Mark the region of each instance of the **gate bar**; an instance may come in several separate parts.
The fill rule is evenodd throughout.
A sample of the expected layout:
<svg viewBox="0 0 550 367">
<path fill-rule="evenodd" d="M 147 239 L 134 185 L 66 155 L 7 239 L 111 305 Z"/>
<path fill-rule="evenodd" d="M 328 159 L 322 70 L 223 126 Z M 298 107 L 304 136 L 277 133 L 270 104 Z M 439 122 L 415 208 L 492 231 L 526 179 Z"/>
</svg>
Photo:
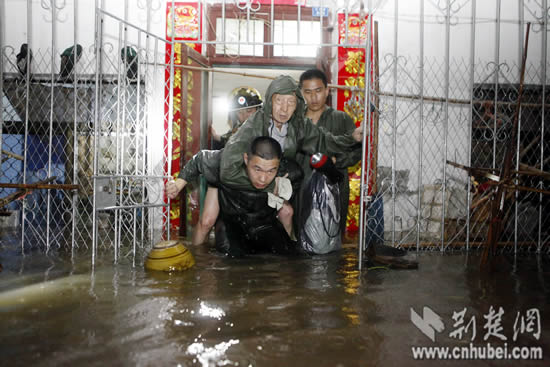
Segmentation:
<svg viewBox="0 0 550 367">
<path fill-rule="evenodd" d="M 392 213 L 392 222 L 391 226 L 392 230 L 391 232 L 392 236 L 392 246 L 395 246 L 396 198 L 396 167 L 397 141 L 397 126 L 396 122 L 397 118 L 397 96 L 398 56 L 398 4 L 398 0 L 394 0 L 394 40 L 393 49 L 394 53 L 393 66 L 393 107 L 392 111 L 393 115 L 392 136 L 391 170 Z"/>
<path fill-rule="evenodd" d="M 416 250 L 419 251 L 420 235 L 421 228 L 420 227 L 422 216 L 422 179 L 423 157 L 424 122 L 424 115 L 423 111 L 424 105 L 424 24 L 425 18 L 424 0 L 420 0 L 420 31 L 419 29 L 420 37 L 420 54 L 419 77 L 419 92 L 420 98 L 419 119 L 418 158 L 418 175 L 417 182 L 418 180 L 417 207 L 417 221 L 416 225 L 417 229 L 416 244 Z"/>
<path fill-rule="evenodd" d="M 77 107 L 78 75 L 76 67 L 77 61 L 77 35 L 78 3 L 76 0 L 73 5 L 73 48 L 75 51 L 73 54 L 73 117 L 73 129 L 72 133 L 73 139 L 72 146 L 73 158 L 72 156 L 73 163 L 72 182 L 74 185 L 77 181 L 78 169 L 78 162 L 77 158 L 79 153 L 78 147 L 77 126 Z M 72 193 L 71 201 L 72 205 L 71 234 L 71 257 L 74 257 L 74 252 L 76 233 L 77 209 L 76 211 L 78 196 L 76 191 Z"/>
<path fill-rule="evenodd" d="M 174 100 L 174 75 L 175 53 L 175 4 L 174 0 L 171 0 L 171 5 L 172 9 L 171 16 L 171 36 L 170 59 L 170 76 L 168 117 L 167 156 L 165 157 L 167 162 L 167 175 L 171 176 L 172 147 Z M 170 199 L 168 199 L 168 209 L 166 215 L 166 239 L 170 241 L 170 232 L 171 228 L 170 221 Z"/>
<path fill-rule="evenodd" d="M 544 155 L 544 139 L 546 127 L 545 124 L 546 109 L 545 111 L 546 91 L 546 68 L 548 60 L 547 54 L 548 50 L 547 40 L 548 34 L 548 0 L 543 0 L 541 5 L 543 12 L 542 42 L 541 69 L 541 74 L 542 94 L 541 99 L 543 104 L 541 112 L 541 139 L 540 158 L 541 162 L 539 170 L 544 171 L 544 164 L 545 160 Z M 543 245 L 542 234 L 542 220 L 543 216 L 542 197 L 542 193 L 539 196 L 539 215 L 538 238 L 537 253 L 540 253 Z M 539 181 L 542 189 L 542 181 Z"/>
<path fill-rule="evenodd" d="M 473 122 L 473 115 L 474 95 L 473 91 L 475 79 L 475 55 L 476 25 L 475 21 L 476 17 L 476 0 L 472 0 L 471 5 L 470 50 L 470 75 L 469 80 L 470 102 L 470 106 L 468 116 L 469 135 L 468 144 L 468 165 L 471 166 L 472 162 L 472 144 Z M 466 251 L 469 251 L 470 241 L 470 230 L 471 208 L 472 195 L 471 194 L 471 187 L 472 183 L 468 179 L 467 207 L 466 230 Z"/>
<path fill-rule="evenodd" d="M 370 169 L 372 149 L 371 138 L 370 134 L 371 130 L 371 113 L 370 108 L 365 106 L 370 106 L 371 81 L 371 55 L 372 49 L 371 45 L 372 35 L 372 20 L 373 16 L 370 11 L 372 5 L 370 0 L 368 2 L 369 11 L 367 23 L 367 42 L 365 48 L 365 58 L 366 60 L 365 75 L 367 82 L 364 89 L 364 109 L 362 125 L 363 130 L 362 143 L 361 175 L 360 180 L 359 236 L 358 253 L 358 269 L 362 270 L 362 257 L 365 244 L 365 226 L 366 222 L 365 217 L 365 199 L 368 192 L 368 186 L 370 182 Z M 365 163 L 364 154 L 366 148 L 367 152 L 367 163 Z M 367 168 L 365 171 L 365 164 Z"/>
<path fill-rule="evenodd" d="M 23 167 L 23 183 L 26 183 L 27 179 L 27 162 L 28 140 L 29 113 L 25 113 L 24 130 L 24 137 L 23 154 L 24 158 Z M 25 110 L 29 111 L 30 80 L 30 52 L 27 52 L 26 63 L 26 87 Z M 26 223 L 26 204 L 23 200 L 22 206 L 21 235 L 21 252 L 24 256 L 25 231 Z M 29 50 L 32 50 L 32 40 L 31 36 L 32 32 L 32 22 L 27 21 L 27 27 L 26 42 Z M 32 19 L 32 0 L 27 0 L 27 19 Z"/>
<path fill-rule="evenodd" d="M 51 34 L 51 59 L 50 74 L 51 78 L 50 99 L 50 113 L 48 145 L 48 177 L 52 177 L 52 156 L 53 134 L 53 124 L 54 98 L 55 70 L 54 72 L 55 65 L 56 47 L 55 43 L 56 35 L 56 6 L 55 1 L 50 2 L 52 19 Z M 50 192 L 48 190 L 47 197 L 46 229 L 46 255 L 49 251 L 50 245 L 50 234 L 51 200 Z"/>
<path fill-rule="evenodd" d="M 4 78 L 4 74 L 3 69 L 4 71 L 3 61 L 4 57 L 3 52 L 0 52 L 0 100 L 3 101 L 4 92 L 3 83 Z M 0 113 L 0 151 L 1 149 L 0 156 L 0 175 L 3 174 L 1 166 L 2 160 L 2 154 L 4 154 L 4 150 L 2 149 L 3 145 L 3 117 L 4 113 L 3 109 Z M 0 51 L 4 50 L 3 49 L 4 41 L 3 23 L 4 19 L 0 19 Z M 1 0 L 0 5 L 0 17 L 3 17 L 5 13 L 5 2 Z M 3 103 L 2 101 L 2 107 Z"/>
</svg>

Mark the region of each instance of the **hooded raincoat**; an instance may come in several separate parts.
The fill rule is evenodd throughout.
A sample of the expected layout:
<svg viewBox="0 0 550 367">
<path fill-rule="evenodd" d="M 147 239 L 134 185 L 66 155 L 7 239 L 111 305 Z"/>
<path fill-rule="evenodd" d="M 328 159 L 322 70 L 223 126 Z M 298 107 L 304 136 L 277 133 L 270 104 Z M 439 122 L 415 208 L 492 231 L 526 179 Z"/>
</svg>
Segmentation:
<svg viewBox="0 0 550 367">
<path fill-rule="evenodd" d="M 272 103 L 272 95 L 277 94 L 289 95 L 294 94 L 297 98 L 297 105 L 294 113 L 288 123 L 288 130 L 283 150 L 283 157 L 292 160 L 296 160 L 296 153 L 301 152 L 309 155 L 320 152 L 333 156 L 343 154 L 350 151 L 356 143 L 351 134 L 336 136 L 320 129 L 305 117 L 305 101 L 296 82 L 289 76 L 279 76 L 269 86 L 266 92 L 264 106 L 248 119 L 229 140 L 223 151 L 220 166 L 220 178 L 222 183 L 234 188 L 244 190 L 252 190 L 253 188 L 245 172 L 242 168 L 244 164 L 243 155 L 248 149 L 252 140 L 259 136 L 270 136 L 269 128 L 271 123 Z M 274 182 L 264 190 L 272 191 L 274 187 Z"/>
</svg>

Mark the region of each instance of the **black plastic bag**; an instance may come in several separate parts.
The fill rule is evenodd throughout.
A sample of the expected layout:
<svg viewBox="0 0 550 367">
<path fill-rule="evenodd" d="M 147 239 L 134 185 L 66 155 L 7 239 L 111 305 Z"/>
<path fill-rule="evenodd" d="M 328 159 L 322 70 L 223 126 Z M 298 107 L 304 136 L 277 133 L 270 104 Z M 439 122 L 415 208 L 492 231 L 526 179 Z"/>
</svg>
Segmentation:
<svg viewBox="0 0 550 367">
<path fill-rule="evenodd" d="M 340 249 L 342 244 L 341 240 L 340 211 L 340 195 L 338 183 L 331 183 L 325 175 L 315 170 L 308 181 L 304 185 L 302 193 L 302 201 L 300 217 L 300 230 L 299 241 L 302 249 L 309 253 L 318 254 L 323 254 Z"/>
</svg>

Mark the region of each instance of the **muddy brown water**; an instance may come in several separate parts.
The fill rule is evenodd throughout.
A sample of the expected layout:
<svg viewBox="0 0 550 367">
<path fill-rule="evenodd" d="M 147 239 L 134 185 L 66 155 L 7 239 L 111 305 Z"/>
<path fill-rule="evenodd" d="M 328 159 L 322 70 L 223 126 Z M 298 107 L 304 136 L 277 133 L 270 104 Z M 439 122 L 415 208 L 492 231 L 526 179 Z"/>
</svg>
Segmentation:
<svg viewBox="0 0 550 367">
<path fill-rule="evenodd" d="M 89 256 L 80 254 L 73 258 L 65 254 L 32 253 L 22 257 L 16 247 L 0 246 L 0 262 L 4 266 L 0 276 L 0 365 L 19 366 L 335 366 L 405 366 L 414 365 L 485 366 L 550 365 L 549 257 L 502 255 L 501 267 L 491 274 L 480 272 L 478 254 L 423 252 L 418 253 L 419 270 L 388 270 L 380 267 L 358 273 L 356 249 L 349 244 L 340 252 L 322 256 L 295 258 L 265 255 L 241 259 L 231 259 L 221 256 L 207 246 L 198 247 L 188 246 L 196 258 L 196 267 L 184 272 L 170 274 L 144 271 L 142 258 L 136 259 L 136 266 L 127 258 L 113 266 L 112 255 L 99 255 L 96 266 L 91 269 Z M 475 318 L 476 330 L 473 346 L 484 346 L 488 341 L 494 346 L 540 347 L 543 352 L 543 361 L 509 360 L 454 360 L 420 361 L 413 359 L 412 346 L 467 347 L 472 339 L 472 326 L 460 339 L 449 336 L 458 327 L 453 316 L 465 308 L 465 322 Z M 411 308 L 422 317 L 425 305 L 440 316 L 445 330 L 436 331 L 434 343 L 411 322 Z M 517 323 L 531 308 L 538 311 L 540 324 L 539 338 L 534 337 L 535 331 Z M 490 308 L 503 311 L 498 328 L 484 341 Z"/>
</svg>

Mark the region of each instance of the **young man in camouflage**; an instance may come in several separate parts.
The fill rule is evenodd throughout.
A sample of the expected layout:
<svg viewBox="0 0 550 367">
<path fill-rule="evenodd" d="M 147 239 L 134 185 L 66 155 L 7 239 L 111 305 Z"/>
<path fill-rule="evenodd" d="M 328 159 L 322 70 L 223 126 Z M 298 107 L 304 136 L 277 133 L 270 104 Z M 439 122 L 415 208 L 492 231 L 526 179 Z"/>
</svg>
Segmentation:
<svg viewBox="0 0 550 367">
<path fill-rule="evenodd" d="M 307 103 L 306 116 L 316 126 L 331 133 L 336 136 L 351 134 L 356 128 L 356 127 L 350 116 L 343 112 L 334 109 L 326 104 L 329 93 L 328 83 L 326 75 L 320 70 L 316 69 L 310 69 L 301 74 L 299 84 L 302 93 Z M 341 234 L 345 231 L 349 200 L 349 179 L 347 167 L 352 166 L 361 160 L 362 149 L 359 145 L 357 148 L 346 154 L 339 154 L 332 156 L 333 161 L 343 175 L 344 179 L 339 185 L 341 214 L 340 219 L 340 224 Z M 301 166 L 304 172 L 304 182 L 311 176 L 312 170 L 309 162 L 311 155 L 307 154 L 298 154 L 298 162 Z"/>
<path fill-rule="evenodd" d="M 243 155 L 244 164 L 241 169 L 251 186 L 252 190 L 240 190 L 228 187 L 221 183 L 219 177 L 219 165 L 222 151 L 204 150 L 197 153 L 185 166 L 178 179 L 179 184 L 169 183 L 165 186 L 168 198 L 175 198 L 186 184 L 197 180 L 200 174 L 204 176 L 209 185 L 217 188 L 221 220 L 216 225 L 216 249 L 233 257 L 240 257 L 251 253 L 268 252 L 283 254 L 296 254 L 300 252 L 296 242 L 291 240 L 290 234 L 283 224 L 280 218 L 283 210 L 283 204 L 292 196 L 292 185 L 289 176 L 293 176 L 292 172 L 283 171 L 279 168 L 282 156 L 281 147 L 277 141 L 269 137 L 262 136 L 254 139 L 247 150 Z M 273 183 L 275 187 L 273 192 L 261 191 Z M 301 181 L 301 176 L 296 178 Z"/>
</svg>

